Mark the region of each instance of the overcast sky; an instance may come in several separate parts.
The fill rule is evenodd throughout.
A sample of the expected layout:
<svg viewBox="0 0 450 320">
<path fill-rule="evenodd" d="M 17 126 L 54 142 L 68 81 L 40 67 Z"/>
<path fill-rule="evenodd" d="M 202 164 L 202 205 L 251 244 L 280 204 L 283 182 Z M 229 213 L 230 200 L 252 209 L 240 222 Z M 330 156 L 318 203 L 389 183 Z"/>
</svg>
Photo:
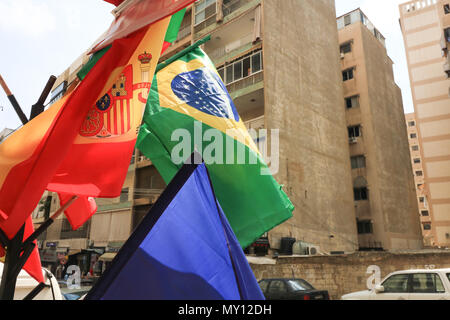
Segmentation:
<svg viewBox="0 0 450 320">
<path fill-rule="evenodd" d="M 101 0 L 0 0 L 0 72 L 28 117 L 31 107 L 38 98 L 50 75 L 58 76 L 108 28 L 112 21 L 113 17 L 110 12 L 115 7 Z M 341 15 L 360 7 L 374 24 L 387 39 L 388 54 L 395 63 L 394 70 L 396 83 L 402 88 L 405 112 L 412 112 L 413 108 L 407 68 L 403 42 L 398 20 L 399 16 L 398 4 L 407 0 L 336 0 L 337 17 Z M 4 127 L 17 128 L 20 123 L 4 93 L 0 88 L 0 132 Z"/>
</svg>

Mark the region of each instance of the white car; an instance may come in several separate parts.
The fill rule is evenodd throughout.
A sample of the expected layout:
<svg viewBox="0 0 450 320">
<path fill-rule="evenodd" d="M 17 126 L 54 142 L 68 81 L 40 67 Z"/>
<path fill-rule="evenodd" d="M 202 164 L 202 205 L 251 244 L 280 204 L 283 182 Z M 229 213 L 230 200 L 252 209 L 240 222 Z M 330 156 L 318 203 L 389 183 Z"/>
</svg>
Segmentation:
<svg viewBox="0 0 450 320">
<path fill-rule="evenodd" d="M 33 300 L 63 300 L 63 296 L 55 276 L 51 272 L 44 268 L 41 269 L 43 273 L 45 282 L 45 286 L 43 289 Z M 17 278 L 16 287 L 14 296 L 14 300 L 21 300 L 27 296 L 39 283 L 33 278 L 25 271 L 21 270 Z M 2 276 L 3 270 L 3 264 L 4 263 L 0 262 L 0 281 Z"/>
<path fill-rule="evenodd" d="M 378 285 L 374 289 L 347 294 L 342 296 L 340 300 L 450 300 L 450 269 L 425 269 L 423 270 L 409 270 L 394 272 L 390 274 Z"/>
</svg>

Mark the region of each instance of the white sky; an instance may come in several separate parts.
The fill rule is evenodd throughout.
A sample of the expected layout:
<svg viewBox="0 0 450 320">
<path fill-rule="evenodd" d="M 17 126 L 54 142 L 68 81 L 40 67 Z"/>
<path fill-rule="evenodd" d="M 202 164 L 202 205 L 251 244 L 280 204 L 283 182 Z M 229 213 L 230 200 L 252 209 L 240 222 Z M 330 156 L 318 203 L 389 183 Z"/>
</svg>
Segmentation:
<svg viewBox="0 0 450 320">
<path fill-rule="evenodd" d="M 114 6 L 101 0 L 0 0 L 0 72 L 18 101 L 27 116 L 29 116 L 31 107 L 37 100 L 50 75 L 58 76 L 107 29 L 112 21 L 113 17 L 110 13 Z M 337 17 L 359 7 L 360 7 L 374 24 L 387 39 L 388 54 L 394 62 L 394 71 L 396 82 L 402 88 L 405 112 L 412 112 L 413 108 L 404 48 L 398 20 L 399 16 L 398 4 L 407 0 L 336 0 Z M 3 91 L 0 88 L 0 131 L 5 127 L 16 128 L 21 124 Z"/>
</svg>

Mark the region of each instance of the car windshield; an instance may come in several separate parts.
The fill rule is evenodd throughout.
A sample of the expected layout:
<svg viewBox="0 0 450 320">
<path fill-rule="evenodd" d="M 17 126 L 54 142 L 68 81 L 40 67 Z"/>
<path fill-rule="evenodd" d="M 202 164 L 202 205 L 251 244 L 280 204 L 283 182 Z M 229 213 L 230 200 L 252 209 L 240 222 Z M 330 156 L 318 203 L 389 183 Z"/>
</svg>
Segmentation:
<svg viewBox="0 0 450 320">
<path fill-rule="evenodd" d="M 294 291 L 301 291 L 310 290 L 314 290 L 314 289 L 310 284 L 303 280 L 288 280 L 287 282 L 290 288 Z"/>
</svg>

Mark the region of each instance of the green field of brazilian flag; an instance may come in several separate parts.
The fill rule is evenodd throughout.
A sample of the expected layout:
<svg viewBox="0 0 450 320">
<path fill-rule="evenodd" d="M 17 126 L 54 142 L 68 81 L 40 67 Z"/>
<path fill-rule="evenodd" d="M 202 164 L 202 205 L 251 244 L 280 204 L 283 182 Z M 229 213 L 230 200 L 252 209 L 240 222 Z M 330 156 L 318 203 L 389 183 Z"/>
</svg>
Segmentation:
<svg viewBox="0 0 450 320">
<path fill-rule="evenodd" d="M 216 195 L 243 249 L 251 244 L 263 234 L 291 217 L 294 207 L 279 185 L 271 175 L 263 175 L 262 171 L 267 168 L 254 142 L 249 134 L 212 62 L 198 46 L 194 45 L 164 64 L 155 75 L 147 102 L 140 133 L 138 137 L 137 146 L 146 157 L 150 158 L 166 183 L 170 182 L 182 165 L 173 159 L 172 152 L 176 148 L 175 154 L 186 159 L 195 150 L 202 154 L 211 152 L 211 144 L 219 141 L 198 141 L 198 134 L 215 130 L 214 139 L 219 140 L 222 150 L 213 150 L 214 163 L 208 163 L 208 159 L 205 160 Z M 179 147 L 180 143 L 187 143 L 171 136 L 181 128 L 190 135 L 189 149 Z M 238 157 L 238 149 L 244 149 L 248 160 L 244 163 Z M 179 150 L 185 150 L 184 155 L 178 155 Z M 249 161 L 251 155 L 256 161 Z M 216 161 L 222 156 L 222 161 Z M 234 148 L 225 148 L 230 145 Z"/>
</svg>

